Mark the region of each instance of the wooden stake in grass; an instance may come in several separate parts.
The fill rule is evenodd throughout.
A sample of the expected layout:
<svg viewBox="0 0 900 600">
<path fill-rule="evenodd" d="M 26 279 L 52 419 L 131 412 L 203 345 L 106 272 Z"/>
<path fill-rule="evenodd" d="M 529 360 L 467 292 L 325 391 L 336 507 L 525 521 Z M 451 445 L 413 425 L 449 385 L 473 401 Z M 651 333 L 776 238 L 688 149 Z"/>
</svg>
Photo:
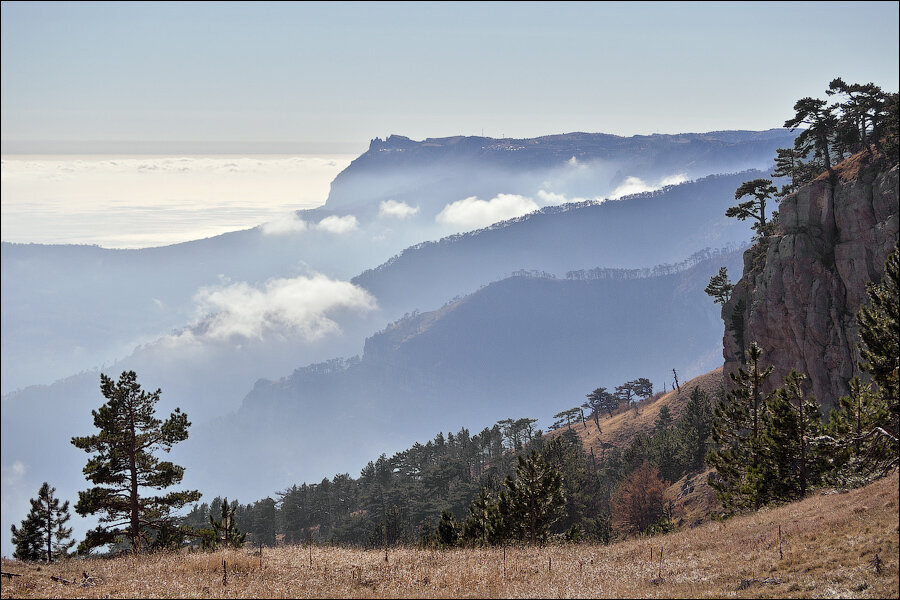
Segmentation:
<svg viewBox="0 0 900 600">
<path fill-rule="evenodd" d="M 778 533 L 779 553 L 780 559 L 783 559 L 782 542 L 782 535 L 781 526 L 779 523 Z"/>
<path fill-rule="evenodd" d="M 223 586 L 227 586 L 227 564 L 225 559 L 223 559 Z"/>
</svg>

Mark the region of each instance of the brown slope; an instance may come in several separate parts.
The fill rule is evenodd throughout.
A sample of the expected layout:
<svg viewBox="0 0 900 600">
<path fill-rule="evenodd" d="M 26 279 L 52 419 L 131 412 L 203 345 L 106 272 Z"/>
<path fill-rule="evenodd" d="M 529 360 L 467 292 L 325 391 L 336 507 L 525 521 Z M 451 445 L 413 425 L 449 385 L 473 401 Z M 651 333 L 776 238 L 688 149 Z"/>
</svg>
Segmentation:
<svg viewBox="0 0 900 600">
<path fill-rule="evenodd" d="M 579 544 L 438 551 L 414 548 L 392 548 L 388 551 L 320 546 L 284 546 L 262 550 L 246 548 L 187 554 L 163 553 L 107 559 L 89 558 L 40 566 L 2 559 L 3 571 L 15 574 L 2 583 L 2 598 L 107 598 L 111 597 L 266 598 L 333 597 L 337 598 L 438 597 L 502 598 L 533 597 L 641 598 L 650 597 L 689 598 L 898 598 L 898 478 L 896 474 L 849 493 L 817 495 L 795 503 L 651 538 L 634 538 L 604 546 Z"/>
<path fill-rule="evenodd" d="M 622 410 L 612 416 L 604 415 L 600 418 L 600 433 L 592 420 L 571 427 L 580 437 L 585 451 L 594 453 L 599 459 L 608 448 L 614 447 L 624 451 L 639 433 L 650 434 L 662 407 L 667 405 L 674 420 L 680 416 L 694 388 L 705 390 L 712 401 L 724 382 L 723 367 L 689 380 L 675 390 L 662 394 L 658 394 L 630 409 Z M 674 520 L 677 524 L 693 527 L 709 520 L 719 507 L 714 491 L 707 484 L 708 471 L 698 474 L 688 474 L 678 481 L 671 484 L 666 491 L 666 499 L 672 503 Z M 564 428 L 548 434 L 552 436 L 560 434 Z"/>
<path fill-rule="evenodd" d="M 633 408 L 625 410 L 621 409 L 610 417 L 604 413 L 599 420 L 601 430 L 599 433 L 593 420 L 589 418 L 586 423 L 572 426 L 581 439 L 584 449 L 589 452 L 593 450 L 598 457 L 606 444 L 624 451 L 638 433 L 650 433 L 662 407 L 667 405 L 674 420 L 680 416 L 688 401 L 692 390 L 697 387 L 707 392 L 711 398 L 724 383 L 722 367 L 701 375 L 681 384 L 680 389 L 653 396 L 646 401 L 640 402 Z M 550 436 L 556 435 L 564 431 L 561 429 L 555 432 L 550 432 Z"/>
</svg>

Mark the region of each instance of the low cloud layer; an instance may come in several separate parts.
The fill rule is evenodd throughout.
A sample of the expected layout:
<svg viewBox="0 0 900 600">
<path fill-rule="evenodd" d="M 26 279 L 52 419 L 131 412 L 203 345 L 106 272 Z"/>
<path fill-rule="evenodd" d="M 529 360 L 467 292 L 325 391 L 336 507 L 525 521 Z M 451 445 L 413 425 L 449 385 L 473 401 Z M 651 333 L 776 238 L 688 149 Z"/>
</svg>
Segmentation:
<svg viewBox="0 0 900 600">
<path fill-rule="evenodd" d="M 352 156 L 238 157 L 86 157 L 40 158 L 3 156 L 0 177 L 3 201 L 0 207 L 0 231 L 3 241 L 16 242 L 96 244 L 111 248 L 139 248 L 164 245 L 213 236 L 227 232 L 255 227 L 262 223 L 280 219 L 289 211 L 312 208 L 322 205 L 328 196 L 331 180 L 350 163 Z"/>
<path fill-rule="evenodd" d="M 505 194 L 500 194 L 490 200 L 482 200 L 473 196 L 448 204 L 436 217 L 437 222 L 445 224 L 469 228 L 483 227 L 501 221 L 521 216 L 539 209 L 539 205 L 532 199 L 521 195 Z"/>
<path fill-rule="evenodd" d="M 302 232 L 307 230 L 309 226 L 297 213 L 291 213 L 281 218 L 266 222 L 261 227 L 263 233 L 267 235 L 276 235 L 296 233 Z"/>
<path fill-rule="evenodd" d="M 403 202 L 398 202 L 394 200 L 389 200 L 385 201 L 382 201 L 379 206 L 379 216 L 384 217 L 390 217 L 404 219 L 418 213 L 419 211 L 419 206 L 413 207 Z"/>
<path fill-rule="evenodd" d="M 587 198 L 577 197 L 569 198 L 564 194 L 552 192 L 541 189 L 537 193 L 538 201 L 544 206 L 551 206 L 574 202 L 582 202 L 588 200 Z"/>
<path fill-rule="evenodd" d="M 259 289 L 243 282 L 225 286 L 203 288 L 195 295 L 194 300 L 201 314 L 211 315 L 202 331 L 201 336 L 213 340 L 222 341 L 234 338 L 260 339 L 270 334 L 282 336 L 290 334 L 312 341 L 341 330 L 332 318 L 334 311 L 349 310 L 363 313 L 376 309 L 376 300 L 367 291 L 348 282 L 331 279 L 320 274 L 289 279 L 271 279 Z"/>
<path fill-rule="evenodd" d="M 322 219 L 316 226 L 317 229 L 335 234 L 343 234 L 359 229 L 359 224 L 357 218 L 352 215 L 338 216 L 332 215 Z"/>
<path fill-rule="evenodd" d="M 618 199 L 622 197 L 656 190 L 669 185 L 678 185 L 688 180 L 683 174 L 678 174 L 663 178 L 655 185 L 648 183 L 637 177 L 630 176 L 609 195 L 609 199 Z"/>
</svg>

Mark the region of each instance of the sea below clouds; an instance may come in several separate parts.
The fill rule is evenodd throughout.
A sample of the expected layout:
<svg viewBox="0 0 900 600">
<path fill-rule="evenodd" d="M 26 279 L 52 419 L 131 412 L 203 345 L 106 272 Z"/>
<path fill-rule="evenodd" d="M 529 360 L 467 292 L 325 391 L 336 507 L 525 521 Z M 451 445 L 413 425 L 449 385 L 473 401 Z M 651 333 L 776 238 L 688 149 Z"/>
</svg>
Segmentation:
<svg viewBox="0 0 900 600">
<path fill-rule="evenodd" d="M 249 228 L 284 217 L 296 210 L 313 208 L 326 202 L 330 182 L 356 156 L 343 155 L 194 155 L 176 156 L 92 155 L 3 155 L 0 175 L 2 198 L 0 205 L 0 238 L 5 242 L 55 244 L 89 244 L 109 248 L 142 248 L 167 245 Z"/>
</svg>

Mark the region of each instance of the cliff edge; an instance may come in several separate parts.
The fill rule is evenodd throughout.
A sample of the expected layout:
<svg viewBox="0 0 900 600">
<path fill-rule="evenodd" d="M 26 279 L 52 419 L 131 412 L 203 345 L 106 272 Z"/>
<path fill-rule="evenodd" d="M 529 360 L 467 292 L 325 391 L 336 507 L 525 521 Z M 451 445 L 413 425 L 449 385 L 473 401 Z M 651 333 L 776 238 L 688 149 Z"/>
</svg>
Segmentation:
<svg viewBox="0 0 900 600">
<path fill-rule="evenodd" d="M 764 351 L 763 363 L 775 366 L 767 391 L 778 386 L 792 368 L 808 374 L 810 390 L 825 407 L 834 406 L 839 398 L 849 392 L 847 380 L 860 373 L 856 314 L 866 299 L 866 282 L 882 280 L 885 261 L 898 239 L 898 169 L 861 152 L 836 165 L 833 188 L 825 174 L 780 202 L 775 233 L 751 247 L 744 253 L 744 271 L 722 311 L 725 328 L 723 353 L 726 373 L 737 371 L 747 346 L 755 340 Z"/>
</svg>

